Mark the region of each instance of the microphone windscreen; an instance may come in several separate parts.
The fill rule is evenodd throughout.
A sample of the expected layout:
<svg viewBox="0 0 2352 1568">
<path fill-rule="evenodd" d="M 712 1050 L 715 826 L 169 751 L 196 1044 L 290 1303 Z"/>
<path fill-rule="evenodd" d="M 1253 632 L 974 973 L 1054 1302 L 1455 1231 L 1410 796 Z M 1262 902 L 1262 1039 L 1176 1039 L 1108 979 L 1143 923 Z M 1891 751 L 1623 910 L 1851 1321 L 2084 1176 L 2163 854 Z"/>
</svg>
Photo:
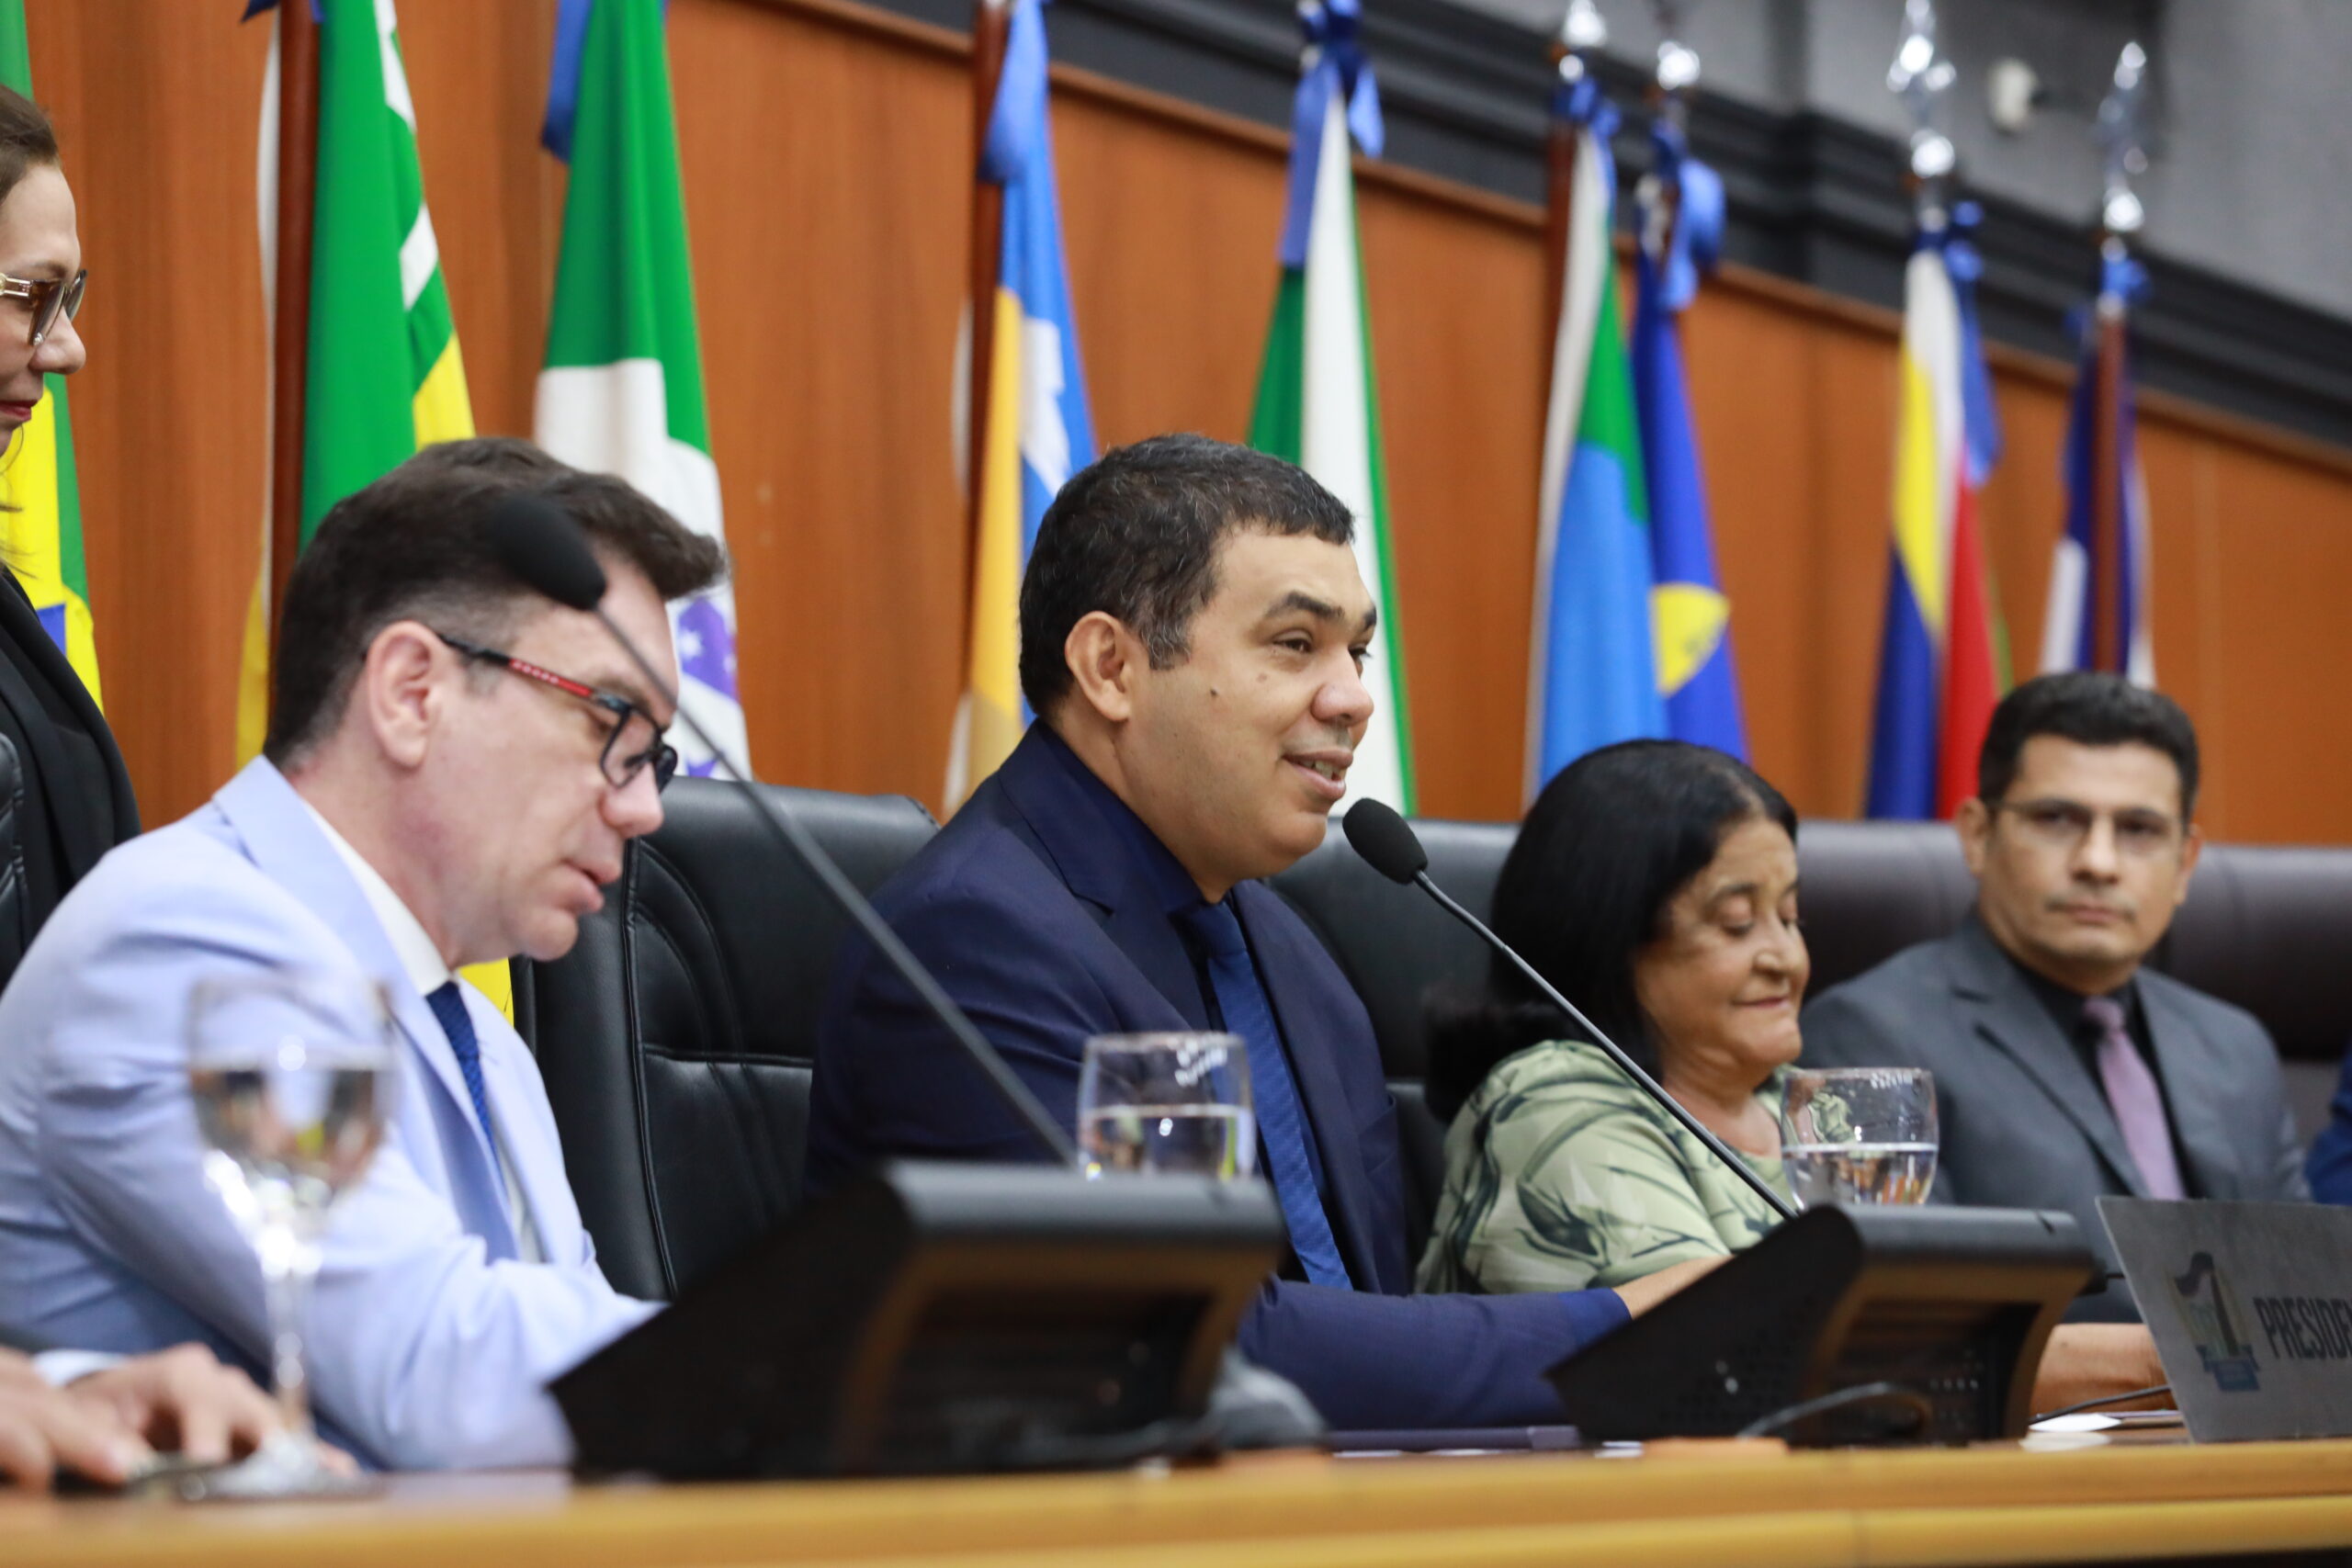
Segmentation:
<svg viewBox="0 0 2352 1568">
<path fill-rule="evenodd" d="M 486 522 L 487 536 L 500 562 L 534 590 L 568 607 L 583 611 L 595 609 L 606 591 L 606 578 L 577 523 L 562 508 L 541 497 L 516 493 L 498 501 Z"/>
<path fill-rule="evenodd" d="M 1428 867 L 1428 854 L 1408 824 L 1391 807 L 1376 800 L 1368 798 L 1358 801 L 1345 815 L 1342 826 L 1349 842 L 1368 864 L 1384 875 L 1400 884 L 1409 884 Z"/>
</svg>

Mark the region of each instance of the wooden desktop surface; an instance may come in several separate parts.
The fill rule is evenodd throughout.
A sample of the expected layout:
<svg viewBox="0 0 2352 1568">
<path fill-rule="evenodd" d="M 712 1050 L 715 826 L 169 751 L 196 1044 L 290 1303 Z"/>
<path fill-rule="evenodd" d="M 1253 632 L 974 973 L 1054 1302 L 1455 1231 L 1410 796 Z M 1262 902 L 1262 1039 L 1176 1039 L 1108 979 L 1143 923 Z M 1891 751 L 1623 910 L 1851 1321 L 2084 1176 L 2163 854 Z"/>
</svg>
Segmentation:
<svg viewBox="0 0 2352 1568">
<path fill-rule="evenodd" d="M 571 1483 L 553 1473 L 398 1478 L 377 1498 L 332 1504 L 185 1506 L 152 1500 L 0 1498 L 0 1561 L 11 1568 L 163 1563 L 244 1568 L 295 1564 L 620 1568 L 816 1563 L 1068 1563 L 1073 1568 L 1153 1568 L 1182 1563 L 1351 1565 L 1492 1563 L 1834 1565 L 2095 1562 L 2352 1548 L 2352 1441 L 2196 1446 L 2178 1440 L 2136 1440 L 2047 1450 L 2001 1444 L 1967 1450 L 1795 1453 L 1675 1444 L 1634 1459 L 1550 1454 L 1336 1460 L 1301 1453 L 1247 1457 L 1215 1466 L 1070 1476 L 676 1486 Z"/>
</svg>

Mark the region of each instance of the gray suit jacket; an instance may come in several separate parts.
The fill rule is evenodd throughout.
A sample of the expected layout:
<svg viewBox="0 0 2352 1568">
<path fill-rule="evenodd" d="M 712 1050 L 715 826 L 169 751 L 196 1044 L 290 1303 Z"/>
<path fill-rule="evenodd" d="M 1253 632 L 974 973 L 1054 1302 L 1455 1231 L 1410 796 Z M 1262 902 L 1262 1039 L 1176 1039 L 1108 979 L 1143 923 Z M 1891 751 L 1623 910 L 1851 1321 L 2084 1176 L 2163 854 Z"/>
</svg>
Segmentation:
<svg viewBox="0 0 2352 1568">
<path fill-rule="evenodd" d="M 1936 1081 L 1941 1142 L 1934 1199 L 1965 1205 L 2069 1210 L 2109 1269 L 2119 1268 L 2096 1207 L 2099 1195 L 2148 1195 L 2100 1085 L 2019 972 L 1973 916 L 1951 937 L 1915 946 L 1816 998 L 1803 1014 L 1804 1066 L 1915 1066 L 1930 1069 Z M 2309 1196 L 2276 1049 L 2252 1015 L 2144 967 L 2138 975 L 2139 994 L 2191 1190 L 2205 1198 L 2252 1201 L 2303 1200 Z M 2077 1304 L 2076 1318 L 2136 1317 L 2126 1286 L 2119 1281 Z"/>
</svg>

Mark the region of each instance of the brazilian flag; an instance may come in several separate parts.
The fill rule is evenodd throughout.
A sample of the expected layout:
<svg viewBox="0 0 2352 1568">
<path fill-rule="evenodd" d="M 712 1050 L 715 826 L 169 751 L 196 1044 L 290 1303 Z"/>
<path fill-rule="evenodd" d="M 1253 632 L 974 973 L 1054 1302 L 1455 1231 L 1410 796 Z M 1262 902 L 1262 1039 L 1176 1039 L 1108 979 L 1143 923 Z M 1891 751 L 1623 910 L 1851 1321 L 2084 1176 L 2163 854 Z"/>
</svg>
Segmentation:
<svg viewBox="0 0 2352 1568">
<path fill-rule="evenodd" d="M 52 373 L 46 378 L 47 391 L 0 458 L 0 552 L 27 592 L 46 630 L 65 653 L 95 701 L 101 699 L 84 546 L 72 425 L 65 378 Z M 21 0 L 0 0 L 0 83 L 28 97 L 32 96 L 26 22 Z"/>
</svg>

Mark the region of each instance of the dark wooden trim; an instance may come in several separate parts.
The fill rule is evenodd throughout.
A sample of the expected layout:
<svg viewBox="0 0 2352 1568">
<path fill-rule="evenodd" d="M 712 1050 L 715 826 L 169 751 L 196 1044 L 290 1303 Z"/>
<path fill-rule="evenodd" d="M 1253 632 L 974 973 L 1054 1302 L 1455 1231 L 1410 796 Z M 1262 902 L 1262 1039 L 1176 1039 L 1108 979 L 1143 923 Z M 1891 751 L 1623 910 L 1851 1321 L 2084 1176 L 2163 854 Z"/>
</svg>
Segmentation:
<svg viewBox="0 0 2352 1568">
<path fill-rule="evenodd" d="M 302 483 L 305 458 L 308 330 L 311 299 L 320 87 L 320 37 L 307 0 L 293 0 L 277 6 L 274 24 L 279 28 L 279 95 L 272 425 L 272 471 L 268 601 L 262 608 L 274 662 L 280 609 L 301 542 Z"/>
<path fill-rule="evenodd" d="M 1894 140 L 1810 111 L 1789 114 L 1702 92 L 1690 106 L 1691 147 L 1724 176 L 1729 212 L 1724 279 L 1762 273 L 1864 307 L 1857 321 L 1899 309 L 1912 221 L 1903 149 Z M 1371 0 L 1363 28 L 1377 71 L 1389 136 L 1384 160 L 1358 160 L 1359 178 L 1541 230 L 1552 69 L 1544 34 L 1441 0 Z M 2301 305 L 2202 268 L 2143 252 L 2153 290 L 2134 310 L 2134 364 L 2147 409 L 2194 423 L 2214 410 L 2233 439 L 2254 432 L 2306 459 L 2329 463 L 2352 447 L 2352 319 Z M 1285 148 L 1298 43 L 1292 12 L 1267 0 L 1057 0 L 1048 14 L 1058 85 L 1255 144 Z M 1982 324 L 1996 364 L 2025 366 L 2004 349 L 2055 362 L 2067 380 L 2078 343 L 2071 317 L 2089 304 L 2098 279 L 2095 193 L 2086 193 L 2082 221 L 2073 224 L 1999 197 L 1979 197 L 1986 214 L 1978 239 L 1987 265 L 1977 293 Z M 887 32 L 933 51 L 966 51 L 968 0 L 765 0 Z M 1649 162 L 1640 71 L 1606 57 L 1594 65 L 1627 119 L 1615 142 L 1622 205 Z"/>
</svg>

